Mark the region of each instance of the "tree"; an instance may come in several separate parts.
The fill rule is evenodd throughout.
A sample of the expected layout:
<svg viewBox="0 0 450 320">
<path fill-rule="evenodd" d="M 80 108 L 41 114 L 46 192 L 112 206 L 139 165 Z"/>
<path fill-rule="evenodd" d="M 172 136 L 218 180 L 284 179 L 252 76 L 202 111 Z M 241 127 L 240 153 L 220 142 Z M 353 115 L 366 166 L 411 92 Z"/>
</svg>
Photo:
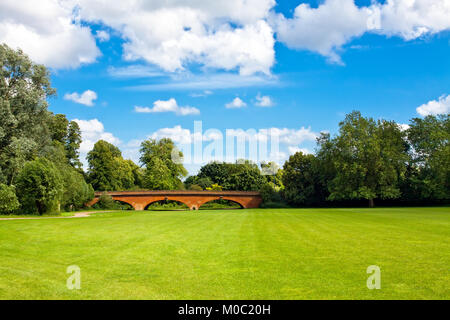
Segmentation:
<svg viewBox="0 0 450 320">
<path fill-rule="evenodd" d="M 381 121 L 376 122 L 372 119 L 362 117 L 360 112 L 354 111 L 346 116 L 344 121 L 340 123 L 339 135 L 331 141 L 333 150 L 333 162 L 336 174 L 329 184 L 330 200 L 351 199 L 369 199 L 369 205 L 373 207 L 375 198 L 388 199 L 400 198 L 400 182 L 406 169 L 405 164 L 407 157 L 407 150 L 404 139 L 404 134 L 395 122 Z"/>
<path fill-rule="evenodd" d="M 23 169 L 20 173 L 17 180 L 17 194 L 22 207 L 27 212 L 34 213 L 36 212 L 40 215 L 55 211 L 59 211 L 59 207 L 63 191 L 63 184 L 58 171 L 53 164 L 53 163 L 46 159 L 42 158 L 37 159 L 26 163 Z"/>
<path fill-rule="evenodd" d="M 119 149 L 113 145 L 103 140 L 99 140 L 94 146 L 93 150 L 88 153 L 87 158 L 89 165 L 88 173 L 89 181 L 95 190 L 102 191 L 116 191 L 122 189 L 122 183 L 118 174 L 119 166 L 119 162 L 114 159 L 122 156 Z"/>
<path fill-rule="evenodd" d="M 18 173 L 26 162 L 34 158 L 38 151 L 50 141 L 50 136 L 48 130 L 49 113 L 47 109 L 47 98 L 55 95 L 56 91 L 51 87 L 49 73 L 44 66 L 35 64 L 20 50 L 15 51 L 4 45 L 0 45 L 0 168 L 3 175 L 8 184 L 13 184 Z"/>
<path fill-rule="evenodd" d="M 450 147 L 449 143 L 450 135 L 450 117 L 447 113 L 446 115 L 428 116 L 423 119 L 419 118 L 412 119 L 409 129 L 407 131 L 408 140 L 411 145 L 410 156 L 410 161 L 408 165 L 407 177 L 403 189 L 409 199 L 415 199 L 429 200 L 438 199 L 450 199 Z"/>
<path fill-rule="evenodd" d="M 68 161 L 73 167 L 77 168 L 81 168 L 82 165 L 79 159 L 79 149 L 82 141 L 81 136 L 81 131 L 79 126 L 77 122 L 72 121 L 68 123 L 67 134 L 65 146 Z"/>
<path fill-rule="evenodd" d="M 17 199 L 14 186 L 9 186 L 0 183 L 0 214 L 9 214 L 17 210 L 18 209 L 20 205 Z"/>
<path fill-rule="evenodd" d="M 142 142 L 140 151 L 141 155 L 140 161 L 145 165 L 146 169 L 144 180 L 144 187 L 154 190 L 171 190 L 183 188 L 182 178 L 187 175 L 187 172 L 180 160 L 183 158 L 183 154 L 175 146 L 172 140 L 165 138 L 158 140 L 150 139 Z"/>
<path fill-rule="evenodd" d="M 313 154 L 304 154 L 300 151 L 289 157 L 289 160 L 285 162 L 283 169 L 283 174 L 284 196 L 287 201 L 288 202 L 295 205 L 310 205 L 319 203 L 324 200 L 322 197 L 320 181 L 318 177 L 319 171 L 318 160 Z"/>
</svg>

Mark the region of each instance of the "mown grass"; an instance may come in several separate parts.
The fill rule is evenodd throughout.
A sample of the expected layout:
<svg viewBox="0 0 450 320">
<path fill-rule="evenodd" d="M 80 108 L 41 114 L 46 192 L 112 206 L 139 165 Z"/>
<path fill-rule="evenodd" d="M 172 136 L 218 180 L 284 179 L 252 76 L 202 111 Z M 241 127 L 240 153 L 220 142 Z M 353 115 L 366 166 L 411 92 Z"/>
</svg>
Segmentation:
<svg viewBox="0 0 450 320">
<path fill-rule="evenodd" d="M 380 209 L 276 209 L 220 210 L 188 212 L 133 212 L 98 213 L 86 218 L 0 221 L 0 299 L 450 299 L 450 208 L 385 208 Z M 66 267 L 77 264 L 81 269 L 81 290 L 68 290 L 66 286 Z M 366 286 L 368 265 L 378 265 L 381 269 L 381 290 L 369 290 Z"/>
</svg>

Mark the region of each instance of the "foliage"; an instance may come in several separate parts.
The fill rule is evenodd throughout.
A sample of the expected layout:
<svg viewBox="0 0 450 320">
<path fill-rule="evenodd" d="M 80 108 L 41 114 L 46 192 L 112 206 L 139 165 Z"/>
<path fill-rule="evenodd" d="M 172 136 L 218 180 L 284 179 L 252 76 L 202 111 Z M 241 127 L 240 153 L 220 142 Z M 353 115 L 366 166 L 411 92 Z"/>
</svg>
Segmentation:
<svg viewBox="0 0 450 320">
<path fill-rule="evenodd" d="M 403 189 L 406 198 L 413 199 L 422 199 L 426 200 L 437 199 L 450 199 L 450 147 L 449 143 L 450 137 L 450 116 L 448 114 L 437 116 L 428 116 L 423 119 L 419 118 L 415 118 L 411 120 L 411 124 L 407 132 L 408 140 L 411 145 L 410 160 Z"/>
<path fill-rule="evenodd" d="M 183 188 L 183 184 L 181 178 L 187 175 L 187 172 L 180 160 L 183 158 L 183 154 L 175 146 L 172 140 L 165 138 L 158 140 L 150 139 L 142 142 L 140 151 L 141 155 L 140 161 L 145 165 L 146 169 L 143 180 L 143 187 L 153 190 L 174 190 Z"/>
<path fill-rule="evenodd" d="M 0 183 L 0 214 L 8 214 L 13 212 L 17 210 L 18 209 L 20 205 L 17 199 L 14 186 L 9 186 Z"/>
<path fill-rule="evenodd" d="M 51 213 L 59 210 L 60 205 L 63 192 L 63 183 L 60 174 L 54 164 L 48 160 L 43 158 L 39 158 L 33 161 L 27 162 L 17 178 L 17 194 L 23 210 L 28 213 L 37 213 L 41 215 L 45 213 Z"/>
<path fill-rule="evenodd" d="M 48 127 L 49 113 L 47 109 L 47 97 L 53 96 L 56 92 L 51 86 L 49 73 L 44 66 L 35 64 L 20 50 L 15 51 L 4 45 L 0 45 L 0 170 L 7 184 L 15 184 L 15 179 L 26 162 L 33 159 L 41 148 L 50 142 Z"/>
<path fill-rule="evenodd" d="M 212 162 L 205 165 L 201 168 L 198 175 L 198 179 L 203 179 L 207 178 L 212 182 L 221 186 L 222 186 L 223 190 L 257 191 L 265 183 L 265 179 L 262 175 L 257 165 L 249 161 L 244 161 L 240 160 L 235 163 L 230 163 Z"/>
<path fill-rule="evenodd" d="M 203 188 L 199 185 L 195 184 L 191 184 L 188 189 L 190 190 L 197 191 L 203 191 Z"/>
<path fill-rule="evenodd" d="M 212 184 L 211 187 L 207 187 L 206 190 L 213 191 L 222 191 L 223 189 L 223 187 L 217 184 Z"/>
<path fill-rule="evenodd" d="M 290 159 L 284 164 L 283 171 L 284 196 L 287 202 L 296 205 L 309 205 L 316 204 L 324 200 L 324 199 L 320 197 L 321 193 L 320 190 L 321 186 L 318 179 L 319 173 L 320 173 L 317 159 L 314 155 L 298 152 L 288 158 Z"/>
<path fill-rule="evenodd" d="M 135 177 L 139 174 L 139 168 L 129 160 L 124 160 L 122 157 L 121 151 L 115 146 L 103 140 L 99 140 L 94 146 L 93 150 L 89 151 L 87 158 L 89 165 L 88 180 L 92 185 L 95 190 L 102 191 L 117 191 L 131 189 L 136 185 L 136 181 Z"/>
<path fill-rule="evenodd" d="M 377 122 L 370 118 L 363 118 L 359 112 L 355 111 L 346 116 L 345 120 L 339 124 L 339 135 L 330 142 L 335 150 L 333 154 L 333 163 L 336 170 L 336 175 L 329 183 L 330 194 L 329 199 L 333 200 L 350 199 L 367 199 L 372 207 L 375 198 L 388 199 L 400 198 L 400 183 L 405 171 L 404 163 L 407 159 L 407 146 L 404 140 L 404 134 L 395 122 L 381 121 Z"/>
<path fill-rule="evenodd" d="M 105 192 L 100 195 L 99 200 L 96 204 L 95 206 L 100 209 L 116 209 L 116 204 L 112 197 L 108 194 Z"/>
</svg>

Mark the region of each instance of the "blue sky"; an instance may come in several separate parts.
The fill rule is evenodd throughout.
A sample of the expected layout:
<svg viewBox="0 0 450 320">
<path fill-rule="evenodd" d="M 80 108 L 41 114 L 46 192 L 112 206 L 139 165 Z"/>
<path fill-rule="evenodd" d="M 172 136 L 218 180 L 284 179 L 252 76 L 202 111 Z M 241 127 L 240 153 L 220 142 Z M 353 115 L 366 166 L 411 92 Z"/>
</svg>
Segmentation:
<svg viewBox="0 0 450 320">
<path fill-rule="evenodd" d="M 404 125 L 413 117 L 450 111 L 450 3 L 446 0 L 416 0 L 413 6 L 406 0 L 374 2 L 345 0 L 309 1 L 257 1 L 248 6 L 238 0 L 228 1 L 219 12 L 211 7 L 205 8 L 201 1 L 176 1 L 166 6 L 154 0 L 151 5 L 133 9 L 145 13 L 150 21 L 161 19 L 157 25 L 141 24 L 136 16 L 117 15 L 121 8 L 104 9 L 99 1 L 67 1 L 62 9 L 57 2 L 48 0 L 46 11 L 37 12 L 8 1 L 0 5 L 0 10 L 13 12 L 8 20 L 0 14 L 0 35 L 0 41 L 15 47 L 22 47 L 36 61 L 48 65 L 52 72 L 52 84 L 58 91 L 58 97 L 50 100 L 50 110 L 81 121 L 85 139 L 90 143 L 83 146 L 83 155 L 97 139 L 103 138 L 118 145 L 126 156 L 138 160 L 138 142 L 151 136 L 160 137 L 169 131 L 169 136 L 180 139 L 194 129 L 194 121 L 202 121 L 204 129 L 255 129 L 276 128 L 284 130 L 279 163 L 295 150 L 314 151 L 314 135 L 322 131 L 336 132 L 340 120 L 350 111 L 359 110 L 366 116 L 389 119 Z M 45 17 L 71 17 L 55 31 L 45 22 Z M 22 26 L 24 30 L 13 37 L 8 37 L 7 23 Z M 187 15 L 184 30 L 173 30 L 171 18 L 184 20 Z M 44 45 L 52 47 L 54 56 L 46 56 Z M 241 108 L 227 108 L 234 99 Z M 177 50 L 165 51 L 167 46 L 175 44 Z M 199 166 L 188 166 L 192 173 Z M 32 46 L 35 37 L 40 42 Z M 263 101 L 269 106 L 258 106 Z"/>
</svg>

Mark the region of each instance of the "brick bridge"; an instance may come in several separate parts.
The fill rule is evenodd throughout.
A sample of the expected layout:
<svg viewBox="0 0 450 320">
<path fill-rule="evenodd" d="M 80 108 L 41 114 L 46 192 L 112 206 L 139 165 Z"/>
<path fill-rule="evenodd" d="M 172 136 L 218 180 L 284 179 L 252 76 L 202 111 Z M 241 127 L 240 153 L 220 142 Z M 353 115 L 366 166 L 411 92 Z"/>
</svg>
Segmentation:
<svg viewBox="0 0 450 320">
<path fill-rule="evenodd" d="M 180 202 L 185 204 L 192 210 L 198 210 L 200 206 L 210 201 L 222 199 L 235 202 L 243 208 L 258 208 L 262 201 L 261 196 L 259 192 L 229 191 L 183 191 L 136 191 L 114 192 L 106 192 L 115 200 L 129 204 L 136 210 L 145 210 L 146 207 L 152 203 L 163 200 L 171 200 Z M 86 205 L 90 206 L 94 205 L 99 199 L 103 192 L 96 192 L 93 200 Z"/>
</svg>

